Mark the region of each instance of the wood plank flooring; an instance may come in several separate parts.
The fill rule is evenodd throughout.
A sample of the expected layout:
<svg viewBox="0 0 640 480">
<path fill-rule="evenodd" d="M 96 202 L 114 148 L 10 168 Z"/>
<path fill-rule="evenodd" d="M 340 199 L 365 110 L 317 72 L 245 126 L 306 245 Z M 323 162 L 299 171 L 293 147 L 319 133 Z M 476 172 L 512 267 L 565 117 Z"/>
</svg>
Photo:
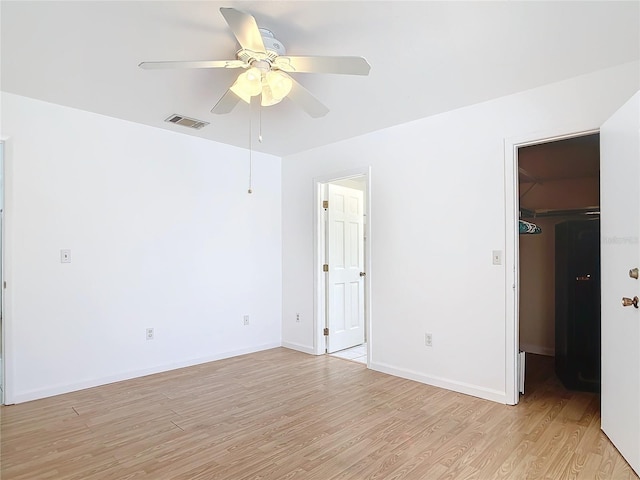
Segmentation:
<svg viewBox="0 0 640 480">
<path fill-rule="evenodd" d="M 487 479 L 639 479 L 600 430 L 599 395 L 566 391 L 553 376 L 551 358 L 528 356 L 528 390 L 519 406 L 509 407 L 368 370 L 363 365 L 329 356 L 316 357 L 280 348 L 17 405 L 0 408 L 1 459 L 0 476 L 1 480 L 126 480 L 131 479 L 182 480 L 302 479 L 306 480 L 369 479 Z"/>
</svg>

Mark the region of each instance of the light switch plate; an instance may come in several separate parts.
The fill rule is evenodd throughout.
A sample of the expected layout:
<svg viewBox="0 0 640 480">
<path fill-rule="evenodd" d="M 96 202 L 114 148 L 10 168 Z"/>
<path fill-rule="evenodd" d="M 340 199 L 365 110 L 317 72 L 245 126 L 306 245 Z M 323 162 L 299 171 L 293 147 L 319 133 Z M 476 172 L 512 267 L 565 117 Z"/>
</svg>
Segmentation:
<svg viewBox="0 0 640 480">
<path fill-rule="evenodd" d="M 493 265 L 501 265 L 502 263 L 502 251 L 500 250 L 494 250 L 492 253 L 493 262 L 492 260 Z"/>
</svg>

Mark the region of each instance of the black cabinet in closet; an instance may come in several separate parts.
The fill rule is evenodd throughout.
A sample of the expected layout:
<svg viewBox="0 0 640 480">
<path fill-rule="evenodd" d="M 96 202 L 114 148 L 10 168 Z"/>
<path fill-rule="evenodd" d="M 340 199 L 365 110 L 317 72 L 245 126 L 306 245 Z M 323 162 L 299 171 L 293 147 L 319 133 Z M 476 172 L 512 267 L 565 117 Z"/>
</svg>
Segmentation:
<svg viewBox="0 0 640 480">
<path fill-rule="evenodd" d="M 598 392 L 600 389 L 600 324 L 601 320 L 600 301 L 600 219 L 569 221 L 557 224 L 555 228 L 555 368 L 556 374 L 567 389 Z"/>
</svg>

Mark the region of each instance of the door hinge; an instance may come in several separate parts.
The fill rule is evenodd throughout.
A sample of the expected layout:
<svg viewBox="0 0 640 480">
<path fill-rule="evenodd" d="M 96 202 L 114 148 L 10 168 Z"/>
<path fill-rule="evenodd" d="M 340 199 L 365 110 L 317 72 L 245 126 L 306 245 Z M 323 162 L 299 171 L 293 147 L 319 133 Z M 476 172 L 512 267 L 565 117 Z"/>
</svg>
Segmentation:
<svg viewBox="0 0 640 480">
<path fill-rule="evenodd" d="M 323 264 L 323 272 L 327 272 L 329 271 L 329 267 L 328 264 Z"/>
<path fill-rule="evenodd" d="M 324 328 L 324 335 L 327 336 L 329 335 L 329 328 Z"/>
<path fill-rule="evenodd" d="M 328 200 L 324 200 L 322 203 L 322 207 L 325 209 L 326 209 L 329 207 L 329 203 Z"/>
<path fill-rule="evenodd" d="M 3 288 L 6 289 L 7 288 L 7 284 L 5 280 L 3 283 Z"/>
</svg>

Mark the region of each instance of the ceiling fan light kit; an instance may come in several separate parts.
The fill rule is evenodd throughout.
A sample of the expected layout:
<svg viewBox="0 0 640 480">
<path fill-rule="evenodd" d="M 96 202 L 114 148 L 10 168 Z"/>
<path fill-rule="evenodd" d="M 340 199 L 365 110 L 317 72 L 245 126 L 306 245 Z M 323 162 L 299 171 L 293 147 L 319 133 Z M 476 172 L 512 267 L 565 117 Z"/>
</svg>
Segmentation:
<svg viewBox="0 0 640 480">
<path fill-rule="evenodd" d="M 239 76 L 230 89 L 235 94 L 241 99 L 249 104 L 253 96 L 261 95 L 261 106 L 270 106 L 278 103 L 289 94 L 293 86 L 293 82 L 291 78 L 279 70 L 272 70 L 269 64 L 264 61 L 257 60 L 252 63 L 250 68 Z"/>
<path fill-rule="evenodd" d="M 181 61 L 143 62 L 138 65 L 145 69 L 176 68 L 241 68 L 245 69 L 211 111 L 216 114 L 230 113 L 240 100 L 250 104 L 252 97 L 261 95 L 261 106 L 270 106 L 278 104 L 283 98 L 287 97 L 302 108 L 309 115 L 314 118 L 324 116 L 330 110 L 287 73 L 328 73 L 354 75 L 368 75 L 371 67 L 363 57 L 299 56 L 285 56 L 286 49 L 270 30 L 258 28 L 255 18 L 248 13 L 232 8 L 221 7 L 220 10 L 241 47 L 236 53 L 236 60 L 211 61 Z"/>
<path fill-rule="evenodd" d="M 251 67 L 246 71 L 239 75 L 237 79 L 230 88 L 231 91 L 247 103 L 250 103 L 250 97 L 259 95 L 262 91 L 262 73 L 256 67 Z"/>
</svg>

